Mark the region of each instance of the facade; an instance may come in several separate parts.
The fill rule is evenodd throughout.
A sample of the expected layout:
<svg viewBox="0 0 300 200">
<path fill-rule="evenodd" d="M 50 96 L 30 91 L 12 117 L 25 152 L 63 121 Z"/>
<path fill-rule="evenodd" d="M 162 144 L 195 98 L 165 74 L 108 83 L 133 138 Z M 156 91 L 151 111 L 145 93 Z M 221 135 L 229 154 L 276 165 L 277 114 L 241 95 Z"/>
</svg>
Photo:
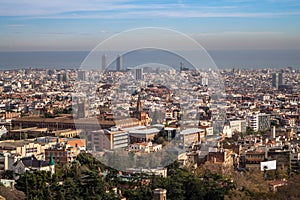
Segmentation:
<svg viewBox="0 0 300 200">
<path fill-rule="evenodd" d="M 294 127 L 296 125 L 296 121 L 295 118 L 285 118 L 281 120 L 281 122 L 283 126 L 287 126 Z"/>
<path fill-rule="evenodd" d="M 276 160 L 277 169 L 278 168 L 283 168 L 290 169 L 291 167 L 291 160 L 292 156 L 291 151 L 285 150 L 275 150 L 273 149 L 268 151 L 268 159 L 271 160 Z"/>
<path fill-rule="evenodd" d="M 107 65 L 107 56 L 108 55 L 104 54 L 102 56 L 102 70 L 104 71 L 106 69 Z"/>
<path fill-rule="evenodd" d="M 224 136 L 228 138 L 231 138 L 233 133 L 231 127 L 228 125 L 224 125 L 223 132 Z"/>
<path fill-rule="evenodd" d="M 166 196 L 167 190 L 166 189 L 158 188 L 154 190 L 154 200 L 166 200 L 166 198 L 167 194 Z"/>
<path fill-rule="evenodd" d="M 224 150 L 220 149 L 222 150 L 215 152 L 209 152 L 207 159 L 207 161 L 214 163 L 222 163 L 227 166 L 229 166 L 233 165 L 233 161 L 232 156 L 231 156 L 233 152 L 229 150 L 226 150 L 222 149 Z"/>
<path fill-rule="evenodd" d="M 139 152 L 144 153 L 156 152 L 161 150 L 162 149 L 162 145 L 160 144 L 154 144 L 151 142 L 146 142 L 142 143 L 138 143 L 130 144 L 128 148 L 129 151 Z"/>
<path fill-rule="evenodd" d="M 77 118 L 87 118 L 89 115 L 89 105 L 87 100 L 85 100 L 79 101 L 78 99 L 77 106 Z"/>
<path fill-rule="evenodd" d="M 135 80 L 143 80 L 143 69 L 142 68 L 139 68 L 135 69 Z"/>
<path fill-rule="evenodd" d="M 100 151 L 103 150 L 108 150 L 121 148 L 125 148 L 128 146 L 129 140 L 129 135 L 128 131 L 110 131 L 105 129 L 101 129 L 103 130 L 94 131 L 87 133 L 88 148 L 92 150 Z"/>
<path fill-rule="evenodd" d="M 122 128 L 129 127 L 137 126 L 141 125 L 141 123 L 138 119 L 130 118 L 123 119 L 117 120 L 103 120 L 97 119 L 91 118 L 93 119 L 87 118 L 74 119 L 71 117 L 47 118 L 43 118 L 34 116 L 32 117 L 24 117 L 12 120 L 12 126 L 15 127 L 32 127 L 49 128 L 50 130 L 73 129 L 82 129 L 86 131 L 93 130 L 98 130 L 99 126 L 103 129 L 107 129 L 117 125 L 117 126 Z M 76 125 L 74 122 L 76 119 Z"/>
<path fill-rule="evenodd" d="M 239 133 L 244 133 L 246 132 L 246 128 L 247 124 L 246 120 L 233 120 L 228 123 L 230 123 L 230 127 L 232 131 L 232 133 L 238 132 Z"/>
<path fill-rule="evenodd" d="M 221 149 L 215 152 L 209 152 L 207 156 L 207 161 L 205 164 L 207 167 L 215 173 L 223 174 L 227 171 L 233 168 L 233 163 L 234 165 L 233 159 L 233 155 L 234 155 L 232 151 L 227 149 Z"/>
<path fill-rule="evenodd" d="M 148 175 L 152 175 L 159 176 L 166 178 L 167 176 L 167 168 L 157 168 L 149 169 L 133 168 L 128 168 L 124 171 L 129 174 L 134 174 L 143 173 Z"/>
<path fill-rule="evenodd" d="M 116 60 L 116 70 L 118 71 L 122 71 L 123 69 L 123 62 L 122 55 L 118 55 L 118 56 Z"/>
<path fill-rule="evenodd" d="M 0 151 L 5 152 L 9 152 L 13 154 L 16 154 L 22 157 L 35 156 L 39 155 L 45 152 L 44 151 L 44 150 L 46 147 L 39 144 L 31 141 L 21 140 L 17 141 L 11 140 L 5 140 L 7 141 L 0 142 Z"/>
<path fill-rule="evenodd" d="M 202 141 L 204 139 L 205 135 L 205 130 L 203 129 L 193 128 L 189 128 L 191 129 L 186 129 L 180 132 L 180 139 L 183 143 L 184 146 L 188 146 L 194 143 L 198 143 Z"/>
<path fill-rule="evenodd" d="M 246 163 L 249 164 L 261 164 L 259 163 L 265 161 L 266 157 L 266 153 L 261 151 L 248 151 L 248 153 L 247 151 L 245 155 Z"/>
<path fill-rule="evenodd" d="M 14 173 L 18 175 L 21 174 L 22 174 L 29 170 L 44 171 L 49 171 L 52 173 L 54 173 L 53 168 L 54 163 L 51 163 L 43 160 L 39 160 L 35 157 L 33 156 L 29 157 L 22 158 L 15 163 L 13 169 Z"/>
<path fill-rule="evenodd" d="M 271 128 L 270 123 L 270 115 L 261 113 L 260 113 L 249 116 L 248 117 L 248 126 L 249 126 L 255 131 L 261 131 L 266 130 Z"/>
<path fill-rule="evenodd" d="M 6 153 L 0 153 L 0 172 L 6 171 L 7 170 L 11 170 L 13 169 L 13 165 L 17 159 L 18 157 L 8 152 L 4 152 Z"/>
<path fill-rule="evenodd" d="M 279 86 L 280 86 L 285 84 L 284 75 L 285 74 L 281 72 L 279 73 L 273 73 L 272 76 L 272 87 L 277 88 L 278 90 Z"/>
<path fill-rule="evenodd" d="M 63 130 L 53 131 L 55 137 L 73 138 L 77 136 L 79 136 L 82 131 L 82 130 L 65 129 L 66 130 Z"/>
<path fill-rule="evenodd" d="M 80 71 L 78 71 L 78 80 L 85 81 L 86 81 L 87 77 L 87 72 L 82 70 Z"/>
<path fill-rule="evenodd" d="M 71 139 L 61 139 L 57 141 L 56 145 L 53 145 L 49 148 L 45 150 L 45 160 L 49 160 L 53 159 L 53 161 L 61 165 L 64 165 L 71 162 L 76 159 L 77 155 L 82 151 L 86 151 L 86 140 L 84 139 L 77 139 L 73 138 Z"/>
<path fill-rule="evenodd" d="M 201 85 L 203 86 L 207 86 L 208 84 L 208 77 L 202 77 L 201 80 Z"/>
<path fill-rule="evenodd" d="M 300 153 L 298 152 L 296 153 L 291 153 L 291 169 L 294 170 L 299 170 L 300 164 Z"/>
<path fill-rule="evenodd" d="M 50 160 L 51 156 L 53 156 L 54 161 L 58 164 L 62 166 L 67 164 L 70 163 L 75 160 L 80 151 L 79 152 L 76 148 L 72 148 L 66 149 L 67 148 L 62 148 L 60 149 L 47 149 L 45 152 L 45 160 Z"/>
<path fill-rule="evenodd" d="M 134 130 L 129 131 L 130 141 L 130 143 L 136 143 L 145 142 L 149 142 L 153 140 L 155 136 L 159 133 L 160 130 L 156 128 L 152 128 L 148 129 L 144 129 Z"/>
<path fill-rule="evenodd" d="M 68 77 L 67 73 L 58 73 L 57 76 L 57 82 L 67 82 L 68 81 Z"/>
</svg>

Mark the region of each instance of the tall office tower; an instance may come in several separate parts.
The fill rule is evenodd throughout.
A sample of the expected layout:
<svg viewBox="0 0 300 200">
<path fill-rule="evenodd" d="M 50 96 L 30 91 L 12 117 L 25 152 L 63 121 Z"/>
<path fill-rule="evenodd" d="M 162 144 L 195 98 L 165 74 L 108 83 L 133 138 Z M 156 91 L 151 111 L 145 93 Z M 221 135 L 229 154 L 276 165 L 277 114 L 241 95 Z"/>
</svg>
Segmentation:
<svg viewBox="0 0 300 200">
<path fill-rule="evenodd" d="M 139 69 L 135 69 L 135 80 L 143 80 L 143 69 L 141 68 L 137 68 Z"/>
<path fill-rule="evenodd" d="M 123 66 L 121 65 L 123 65 L 122 60 L 122 55 L 118 55 L 116 62 L 116 69 L 117 71 L 121 71 Z"/>
<path fill-rule="evenodd" d="M 57 82 L 63 82 L 63 74 L 59 73 L 58 75 L 57 73 Z"/>
<path fill-rule="evenodd" d="M 108 55 L 104 54 L 102 56 L 102 70 L 103 72 L 106 68 L 107 66 L 107 56 Z"/>
<path fill-rule="evenodd" d="M 68 73 L 64 73 L 62 78 L 63 82 L 68 82 L 69 80 L 69 78 Z"/>
<path fill-rule="evenodd" d="M 202 77 L 201 80 L 201 85 L 204 86 L 208 86 L 208 78 L 206 77 Z"/>
<path fill-rule="evenodd" d="M 278 81 L 277 76 L 278 78 L 277 73 L 273 73 L 272 76 L 272 87 L 277 88 L 278 86 Z"/>
<path fill-rule="evenodd" d="M 80 118 L 87 118 L 89 115 L 89 104 L 87 100 L 78 100 L 77 103 L 77 117 Z"/>
<path fill-rule="evenodd" d="M 280 72 L 281 73 L 273 73 L 272 76 L 272 87 L 276 88 L 280 88 L 278 87 L 285 84 L 284 76 L 284 73 Z"/>
<path fill-rule="evenodd" d="M 51 76 L 56 73 L 55 72 L 53 69 L 48 69 L 47 72 L 48 75 Z"/>
<path fill-rule="evenodd" d="M 78 79 L 84 81 L 86 81 L 86 71 L 84 71 L 80 70 L 79 72 L 78 70 Z"/>
<path fill-rule="evenodd" d="M 280 74 L 279 72 L 278 78 L 279 86 L 282 85 L 286 84 L 285 83 L 285 79 L 284 74 L 282 71 Z"/>
</svg>

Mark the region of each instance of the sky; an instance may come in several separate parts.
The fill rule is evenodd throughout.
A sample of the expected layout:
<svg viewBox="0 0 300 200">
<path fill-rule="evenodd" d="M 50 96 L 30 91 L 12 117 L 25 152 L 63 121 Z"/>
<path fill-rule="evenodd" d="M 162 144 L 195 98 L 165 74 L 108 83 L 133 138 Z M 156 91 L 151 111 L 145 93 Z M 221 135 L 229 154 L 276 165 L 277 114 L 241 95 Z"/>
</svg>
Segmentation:
<svg viewBox="0 0 300 200">
<path fill-rule="evenodd" d="M 100 42 L 113 35 L 129 29 L 147 27 L 159 27 L 171 29 L 187 34 L 200 43 L 205 49 L 212 50 L 266 49 L 300 49 L 300 2 L 296 0 L 201 0 L 189 1 L 181 0 L 177 1 L 159 0 L 146 1 L 140 0 L 53 0 L 49 1 L 39 0 L 1 0 L 0 13 L 0 51 L 56 51 L 60 50 L 75 51 L 88 51 L 92 49 Z"/>
</svg>

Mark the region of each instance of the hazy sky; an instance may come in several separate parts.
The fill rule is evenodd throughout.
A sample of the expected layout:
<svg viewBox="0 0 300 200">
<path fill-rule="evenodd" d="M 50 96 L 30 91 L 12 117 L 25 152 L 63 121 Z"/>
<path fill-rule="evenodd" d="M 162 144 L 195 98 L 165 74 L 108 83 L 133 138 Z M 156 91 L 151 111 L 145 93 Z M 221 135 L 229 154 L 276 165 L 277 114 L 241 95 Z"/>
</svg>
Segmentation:
<svg viewBox="0 0 300 200">
<path fill-rule="evenodd" d="M 154 0 L 150 1 L 134 0 L 53 0 L 49 1 L 37 0 L 1 0 L 0 13 L 0 51 L 61 50 L 90 50 L 107 37 L 128 29 L 144 27 L 161 27 L 173 29 L 187 34 L 197 40 L 207 49 L 299 49 L 300 45 L 300 0 L 212 0 L 178 1 Z"/>
</svg>

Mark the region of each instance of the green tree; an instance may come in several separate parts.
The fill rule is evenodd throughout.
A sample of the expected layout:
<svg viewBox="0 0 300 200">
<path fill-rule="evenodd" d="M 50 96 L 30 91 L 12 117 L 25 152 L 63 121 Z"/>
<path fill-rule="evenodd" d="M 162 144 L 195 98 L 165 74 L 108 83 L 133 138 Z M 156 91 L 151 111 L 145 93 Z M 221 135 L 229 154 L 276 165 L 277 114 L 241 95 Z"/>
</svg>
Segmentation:
<svg viewBox="0 0 300 200">
<path fill-rule="evenodd" d="M 13 179 L 14 178 L 13 175 L 13 171 L 9 170 L 5 170 L 1 175 L 1 178 L 4 179 Z"/>
</svg>

